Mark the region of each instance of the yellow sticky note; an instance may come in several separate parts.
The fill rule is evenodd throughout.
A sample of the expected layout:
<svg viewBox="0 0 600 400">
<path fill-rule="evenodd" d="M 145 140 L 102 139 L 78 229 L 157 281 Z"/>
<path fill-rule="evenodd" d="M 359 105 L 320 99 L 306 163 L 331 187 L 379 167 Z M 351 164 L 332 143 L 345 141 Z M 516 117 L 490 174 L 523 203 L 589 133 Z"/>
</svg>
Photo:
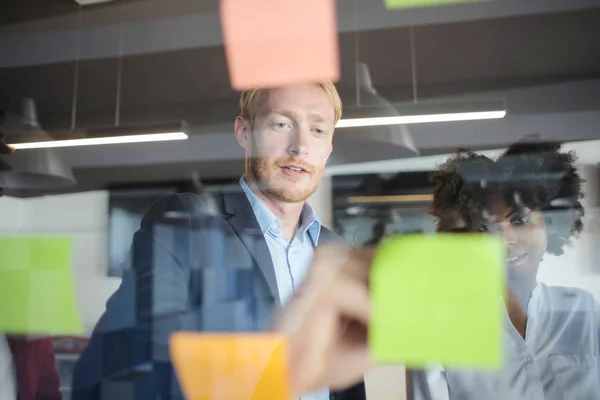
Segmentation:
<svg viewBox="0 0 600 400">
<path fill-rule="evenodd" d="M 0 331 L 18 334 L 81 334 L 83 329 L 77 305 L 72 273 L 71 242 L 70 238 L 37 236 L 0 236 L 0 308 Z"/>
<path fill-rule="evenodd" d="M 504 247 L 500 238 L 490 235 L 443 234 L 439 235 L 409 235 L 392 237 L 382 242 L 376 251 L 371 272 L 371 290 L 373 313 L 369 328 L 369 345 L 374 361 L 381 363 L 399 363 L 418 369 L 437 362 L 448 367 L 467 367 L 498 368 L 502 363 L 503 304 L 501 298 L 504 293 Z"/>
<path fill-rule="evenodd" d="M 206 400 L 210 399 L 233 400 L 257 400 L 261 399 L 290 400 L 290 390 L 288 379 L 286 344 L 283 337 L 273 334 L 207 334 L 188 332 L 177 332 L 170 337 L 170 355 L 182 390 L 186 400 Z"/>
<path fill-rule="evenodd" d="M 222 31 L 232 87 L 237 90 L 274 87 L 297 83 L 315 81 L 338 80 L 340 75 L 335 5 L 334 0 L 220 0 Z"/>
<path fill-rule="evenodd" d="M 469 2 L 486 1 L 491 1 L 489 0 L 385 0 L 386 6 L 389 8 L 412 8 L 430 6 L 444 5 L 449 4 Z"/>
</svg>

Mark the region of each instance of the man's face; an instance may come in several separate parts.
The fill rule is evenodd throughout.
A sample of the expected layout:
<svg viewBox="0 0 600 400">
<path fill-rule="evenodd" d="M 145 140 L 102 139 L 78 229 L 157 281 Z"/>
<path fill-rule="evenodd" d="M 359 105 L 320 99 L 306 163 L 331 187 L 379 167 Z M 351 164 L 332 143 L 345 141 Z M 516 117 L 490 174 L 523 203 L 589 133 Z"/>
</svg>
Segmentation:
<svg viewBox="0 0 600 400">
<path fill-rule="evenodd" d="M 259 186 L 259 190 L 265 194 L 287 202 L 300 202 L 306 200 L 318 187 L 328 158 L 331 152 L 335 118 L 333 102 L 323 89 L 313 83 L 263 91 L 260 95 L 259 103 L 253 125 L 248 121 L 240 117 L 236 120 L 236 135 L 241 145 L 246 149 L 247 161 L 247 172 L 252 180 Z"/>
</svg>

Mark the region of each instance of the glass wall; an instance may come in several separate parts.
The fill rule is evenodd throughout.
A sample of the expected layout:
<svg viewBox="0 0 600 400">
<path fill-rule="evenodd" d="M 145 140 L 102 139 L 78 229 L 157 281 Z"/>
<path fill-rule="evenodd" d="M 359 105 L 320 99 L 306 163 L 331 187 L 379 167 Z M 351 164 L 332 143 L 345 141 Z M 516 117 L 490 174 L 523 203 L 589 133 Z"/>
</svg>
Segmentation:
<svg viewBox="0 0 600 400">
<path fill-rule="evenodd" d="M 597 242 L 600 229 L 600 6 L 588 1 L 474 1 L 326 0 L 270 4 L 261 0 L 184 0 L 86 1 L 3 0 L 0 24 L 0 399 L 231 399 L 263 393 L 237 356 L 213 343 L 202 353 L 203 334 L 266 334 L 309 279 L 314 252 L 337 238 L 355 248 L 377 248 L 367 289 L 373 319 L 362 323 L 361 344 L 367 347 L 374 365 L 340 385 L 324 380 L 309 390 L 281 389 L 302 398 L 413 399 L 600 399 L 600 271 Z M 199 334 L 182 346 L 195 362 L 176 361 L 173 339 L 181 331 Z M 292 357 L 280 373 L 319 370 L 319 364 L 298 367 Z M 230 375 L 218 369 L 231 359 Z"/>
</svg>

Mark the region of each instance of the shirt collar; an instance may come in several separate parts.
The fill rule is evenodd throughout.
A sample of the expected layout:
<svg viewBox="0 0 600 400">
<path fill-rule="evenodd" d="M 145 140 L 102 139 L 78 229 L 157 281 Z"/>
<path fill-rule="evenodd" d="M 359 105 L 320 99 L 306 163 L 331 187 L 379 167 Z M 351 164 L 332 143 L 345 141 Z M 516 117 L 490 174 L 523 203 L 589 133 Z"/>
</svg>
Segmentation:
<svg viewBox="0 0 600 400">
<path fill-rule="evenodd" d="M 279 234 L 281 230 L 282 226 L 281 222 L 258 197 L 249 186 L 243 177 L 241 177 L 239 183 L 249 202 L 254 212 L 263 235 L 270 231 L 275 234 Z M 316 247 L 317 246 L 321 230 L 321 224 L 309 203 L 305 203 L 300 217 L 301 221 L 299 232 L 299 237 L 302 242 L 307 231 Z"/>
<path fill-rule="evenodd" d="M 544 284 L 536 281 L 536 284 L 532 290 L 531 293 L 528 304 L 528 308 L 527 313 L 529 315 L 533 315 L 538 312 L 541 304 L 544 300 L 543 298 L 546 292 L 546 288 Z"/>
</svg>

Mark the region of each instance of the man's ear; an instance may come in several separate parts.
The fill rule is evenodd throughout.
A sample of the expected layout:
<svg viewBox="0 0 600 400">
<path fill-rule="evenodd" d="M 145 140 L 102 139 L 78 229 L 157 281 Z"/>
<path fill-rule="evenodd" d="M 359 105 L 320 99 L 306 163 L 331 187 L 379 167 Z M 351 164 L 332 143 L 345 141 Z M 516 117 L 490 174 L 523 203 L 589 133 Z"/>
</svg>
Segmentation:
<svg viewBox="0 0 600 400">
<path fill-rule="evenodd" d="M 248 136 L 250 133 L 250 122 L 245 118 L 241 116 L 238 116 L 235 121 L 234 128 L 237 140 L 241 147 L 247 149 L 249 139 Z"/>
</svg>

